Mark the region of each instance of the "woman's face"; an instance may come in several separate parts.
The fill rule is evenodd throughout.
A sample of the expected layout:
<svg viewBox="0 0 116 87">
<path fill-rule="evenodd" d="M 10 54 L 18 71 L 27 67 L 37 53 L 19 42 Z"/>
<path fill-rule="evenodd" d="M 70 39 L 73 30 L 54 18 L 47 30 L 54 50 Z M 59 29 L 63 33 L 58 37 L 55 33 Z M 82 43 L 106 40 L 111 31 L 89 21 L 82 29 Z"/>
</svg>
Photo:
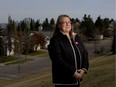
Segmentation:
<svg viewBox="0 0 116 87">
<path fill-rule="evenodd" d="M 62 32 L 66 33 L 70 33 L 69 32 L 71 29 L 71 22 L 69 18 L 68 17 L 64 17 L 60 19 L 59 26 L 58 26 Z"/>
</svg>

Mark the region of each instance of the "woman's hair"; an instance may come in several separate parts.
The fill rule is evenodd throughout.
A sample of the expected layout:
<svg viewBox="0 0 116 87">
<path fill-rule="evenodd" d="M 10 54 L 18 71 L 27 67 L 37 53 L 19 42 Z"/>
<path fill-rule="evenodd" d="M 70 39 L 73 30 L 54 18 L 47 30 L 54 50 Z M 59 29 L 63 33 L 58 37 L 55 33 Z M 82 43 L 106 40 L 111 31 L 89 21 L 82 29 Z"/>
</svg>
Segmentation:
<svg viewBox="0 0 116 87">
<path fill-rule="evenodd" d="M 60 30 L 60 28 L 58 26 L 62 18 L 67 17 L 70 19 L 71 18 L 67 15 L 60 15 L 57 19 L 56 25 L 53 35 L 54 37 Z M 70 32 L 69 33 L 71 39 L 72 37 L 72 28 Z"/>
</svg>

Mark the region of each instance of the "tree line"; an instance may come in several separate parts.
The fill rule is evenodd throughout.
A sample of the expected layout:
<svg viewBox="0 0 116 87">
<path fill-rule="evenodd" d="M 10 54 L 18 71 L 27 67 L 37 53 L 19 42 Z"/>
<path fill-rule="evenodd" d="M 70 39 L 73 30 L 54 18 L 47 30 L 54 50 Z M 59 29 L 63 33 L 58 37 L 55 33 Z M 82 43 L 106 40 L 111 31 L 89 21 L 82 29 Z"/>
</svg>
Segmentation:
<svg viewBox="0 0 116 87">
<path fill-rule="evenodd" d="M 45 36 L 41 33 L 36 33 L 36 31 L 54 31 L 55 25 L 55 21 L 53 17 L 49 22 L 48 18 L 47 18 L 41 23 L 40 24 L 40 20 L 35 21 L 35 20 L 31 18 L 25 19 L 24 20 L 17 23 L 16 21 L 12 20 L 11 16 L 9 16 L 8 19 L 7 32 L 8 30 L 7 37 L 7 41 L 8 39 L 7 45 L 8 51 L 9 49 L 9 55 L 12 49 L 12 42 L 11 38 L 14 37 L 14 52 L 15 54 L 19 53 L 23 53 L 24 52 L 26 54 L 31 51 L 32 52 L 36 50 L 37 50 L 37 46 L 40 45 L 43 47 L 44 47 L 45 43 Z M 105 36 L 111 36 L 111 34 L 109 34 L 107 30 L 109 27 L 115 31 L 115 20 L 113 19 L 105 18 L 101 18 L 99 15 L 95 21 L 93 21 L 92 17 L 90 15 L 86 15 L 86 13 L 82 19 L 82 20 L 77 19 L 79 18 L 71 18 L 71 22 L 73 26 L 73 31 L 78 33 L 80 32 L 85 35 L 88 36 L 90 35 L 101 34 Z M 0 28 L 0 56 L 5 55 L 5 51 L 4 51 L 6 47 L 5 46 L 5 42 L 2 36 L 1 27 Z M 34 31 L 32 32 L 34 32 L 32 36 L 30 38 L 30 32 Z M 115 45 L 112 45 L 112 47 L 113 49 Z M 115 32 L 114 34 L 114 39 L 115 37 Z M 114 40 L 113 44 L 115 42 Z M 112 24 L 111 26 L 109 25 Z"/>
</svg>

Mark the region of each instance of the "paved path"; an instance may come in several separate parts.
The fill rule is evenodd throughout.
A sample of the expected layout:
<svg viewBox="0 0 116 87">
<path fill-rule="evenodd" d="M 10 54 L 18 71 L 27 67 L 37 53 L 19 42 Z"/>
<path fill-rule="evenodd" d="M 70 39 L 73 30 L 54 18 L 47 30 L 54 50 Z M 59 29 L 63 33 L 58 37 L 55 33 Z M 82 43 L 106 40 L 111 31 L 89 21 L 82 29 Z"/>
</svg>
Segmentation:
<svg viewBox="0 0 116 87">
<path fill-rule="evenodd" d="M 5 66 L 0 67 L 0 79 L 9 80 L 11 80 L 15 78 L 24 76 L 32 74 L 37 73 L 44 70 L 51 69 L 51 59 L 50 61 L 49 57 L 42 57 L 38 58 L 30 56 L 26 57 L 29 58 L 33 58 L 34 60 L 24 63 L 20 64 L 13 64 Z"/>
</svg>

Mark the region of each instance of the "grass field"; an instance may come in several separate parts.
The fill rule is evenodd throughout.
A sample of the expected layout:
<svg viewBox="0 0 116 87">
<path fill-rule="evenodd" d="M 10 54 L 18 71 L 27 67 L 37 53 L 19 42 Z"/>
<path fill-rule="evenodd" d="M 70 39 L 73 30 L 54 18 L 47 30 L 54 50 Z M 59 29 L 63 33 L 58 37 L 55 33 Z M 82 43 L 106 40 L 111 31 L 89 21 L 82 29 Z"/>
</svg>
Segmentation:
<svg viewBox="0 0 116 87">
<path fill-rule="evenodd" d="M 103 55 L 105 56 L 101 56 L 91 57 L 89 61 L 90 63 L 89 71 L 88 72 L 84 77 L 82 82 L 81 83 L 81 87 L 115 87 L 115 69 L 116 71 L 115 62 L 116 56 L 114 55 Z M 42 72 L 38 74 L 33 75 L 28 77 L 21 78 L 17 80 L 13 81 L 5 82 L 3 81 L 2 83 L 5 83 L 2 85 L 0 87 L 53 87 L 51 75 L 51 70 L 47 70 L 47 71 Z M 7 85 L 9 86 L 3 86 L 3 85 Z M 0 80 L 0 85 L 1 83 L 1 82 Z M 12 84 L 10 85 L 7 84 Z"/>
<path fill-rule="evenodd" d="M 90 63 L 90 67 L 89 71 L 87 75 L 85 75 L 84 79 L 81 85 L 81 87 L 115 87 L 115 81 L 116 83 L 115 78 L 115 69 L 116 71 L 115 62 L 116 62 L 115 59 L 116 59 L 115 55 L 110 55 L 106 56 L 102 56 L 91 60 Z"/>
</svg>

